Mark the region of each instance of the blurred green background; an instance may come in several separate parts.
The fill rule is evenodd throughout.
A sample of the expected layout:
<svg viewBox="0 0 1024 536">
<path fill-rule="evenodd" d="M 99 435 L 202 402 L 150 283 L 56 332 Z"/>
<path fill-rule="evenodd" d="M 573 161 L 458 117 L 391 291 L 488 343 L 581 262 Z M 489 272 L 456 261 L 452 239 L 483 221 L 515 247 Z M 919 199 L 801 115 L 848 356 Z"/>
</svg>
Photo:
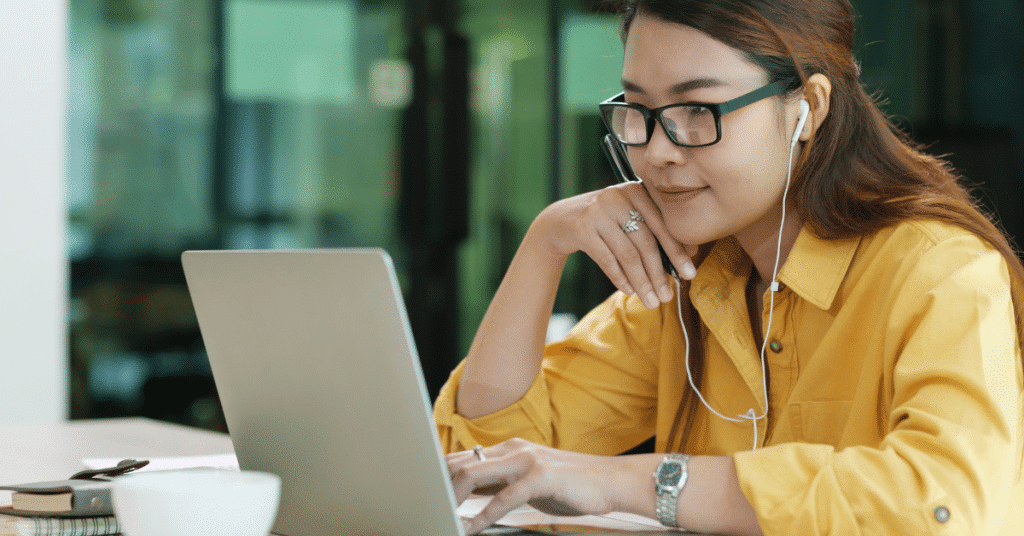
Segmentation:
<svg viewBox="0 0 1024 536">
<path fill-rule="evenodd" d="M 603 134 L 595 106 L 618 89 L 622 55 L 615 15 L 587 0 L 521 2 L 486 0 L 71 0 L 68 201 L 71 272 L 71 418 L 140 415 L 214 429 L 225 427 L 180 267 L 179 254 L 186 249 L 381 246 L 394 256 L 431 396 L 464 353 L 518 243 L 533 217 L 551 201 L 613 182 L 598 141 Z M 857 52 L 866 85 L 909 132 L 958 164 L 1011 234 L 1020 235 L 1022 128 L 1024 124 L 1024 10 L 1015 0 L 854 0 L 859 28 Z M 611 286 L 587 258 L 573 258 L 566 272 L 555 309 L 563 319 L 577 317 L 611 293 Z"/>
</svg>

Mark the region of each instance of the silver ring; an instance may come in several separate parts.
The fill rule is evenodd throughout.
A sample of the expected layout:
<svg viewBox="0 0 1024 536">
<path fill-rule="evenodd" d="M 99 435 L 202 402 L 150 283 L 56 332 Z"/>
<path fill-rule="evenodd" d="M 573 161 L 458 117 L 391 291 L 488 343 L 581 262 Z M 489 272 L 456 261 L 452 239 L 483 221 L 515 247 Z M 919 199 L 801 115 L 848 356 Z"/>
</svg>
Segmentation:
<svg viewBox="0 0 1024 536">
<path fill-rule="evenodd" d="M 481 445 L 478 444 L 472 448 L 473 451 L 477 458 L 481 461 L 485 461 L 487 459 L 486 458 L 482 452 L 483 448 Z"/>
<path fill-rule="evenodd" d="M 643 222 L 645 220 L 642 216 L 638 211 L 634 210 L 630 210 L 629 212 L 631 221 Z"/>
<path fill-rule="evenodd" d="M 627 233 L 639 230 L 639 226 L 637 220 L 631 219 L 623 222 L 622 225 L 623 230 Z"/>
</svg>

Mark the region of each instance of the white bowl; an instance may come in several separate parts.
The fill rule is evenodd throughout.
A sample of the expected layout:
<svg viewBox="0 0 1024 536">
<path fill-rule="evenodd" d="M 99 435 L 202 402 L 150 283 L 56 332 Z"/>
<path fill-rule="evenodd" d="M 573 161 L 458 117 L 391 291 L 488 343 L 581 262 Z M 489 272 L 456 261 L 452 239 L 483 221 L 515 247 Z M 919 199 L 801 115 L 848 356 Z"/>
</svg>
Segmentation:
<svg viewBox="0 0 1024 536">
<path fill-rule="evenodd" d="M 140 472 L 112 479 L 112 502 L 115 514 L 125 536 L 193 536 L 201 534 L 223 536 L 267 536 L 275 519 L 280 496 L 280 477 L 269 473 L 212 469 L 191 469 L 187 470 Z"/>
</svg>

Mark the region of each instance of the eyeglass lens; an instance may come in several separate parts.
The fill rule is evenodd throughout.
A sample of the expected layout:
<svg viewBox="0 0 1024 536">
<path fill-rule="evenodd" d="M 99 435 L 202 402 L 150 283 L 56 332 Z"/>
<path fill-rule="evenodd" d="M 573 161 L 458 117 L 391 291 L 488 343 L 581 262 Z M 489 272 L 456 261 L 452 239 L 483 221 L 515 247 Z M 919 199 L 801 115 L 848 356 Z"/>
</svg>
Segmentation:
<svg viewBox="0 0 1024 536">
<path fill-rule="evenodd" d="M 717 129 L 714 115 L 711 110 L 703 106 L 680 105 L 662 109 L 660 124 L 676 143 L 687 145 L 705 145 L 715 142 L 717 138 Z M 648 142 L 647 122 L 642 112 L 634 108 L 626 107 L 613 107 L 609 116 L 610 129 L 622 143 L 641 145 Z"/>
</svg>

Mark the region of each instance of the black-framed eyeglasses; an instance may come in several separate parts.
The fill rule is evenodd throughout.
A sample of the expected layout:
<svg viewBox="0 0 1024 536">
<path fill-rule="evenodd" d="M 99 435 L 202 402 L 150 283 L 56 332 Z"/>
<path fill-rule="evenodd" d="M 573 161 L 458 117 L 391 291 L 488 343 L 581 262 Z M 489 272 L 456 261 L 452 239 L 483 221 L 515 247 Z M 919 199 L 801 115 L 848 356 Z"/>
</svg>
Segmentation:
<svg viewBox="0 0 1024 536">
<path fill-rule="evenodd" d="M 671 104 L 651 110 L 641 105 L 625 103 L 623 92 L 599 104 L 602 118 L 609 131 L 623 144 L 629 146 L 642 146 L 649 143 L 656 123 L 660 123 L 670 140 L 677 145 L 687 147 L 702 147 L 717 143 L 721 138 L 721 116 L 769 97 L 784 94 L 791 80 L 778 80 L 723 103 L 710 103 L 690 102 Z"/>
</svg>

